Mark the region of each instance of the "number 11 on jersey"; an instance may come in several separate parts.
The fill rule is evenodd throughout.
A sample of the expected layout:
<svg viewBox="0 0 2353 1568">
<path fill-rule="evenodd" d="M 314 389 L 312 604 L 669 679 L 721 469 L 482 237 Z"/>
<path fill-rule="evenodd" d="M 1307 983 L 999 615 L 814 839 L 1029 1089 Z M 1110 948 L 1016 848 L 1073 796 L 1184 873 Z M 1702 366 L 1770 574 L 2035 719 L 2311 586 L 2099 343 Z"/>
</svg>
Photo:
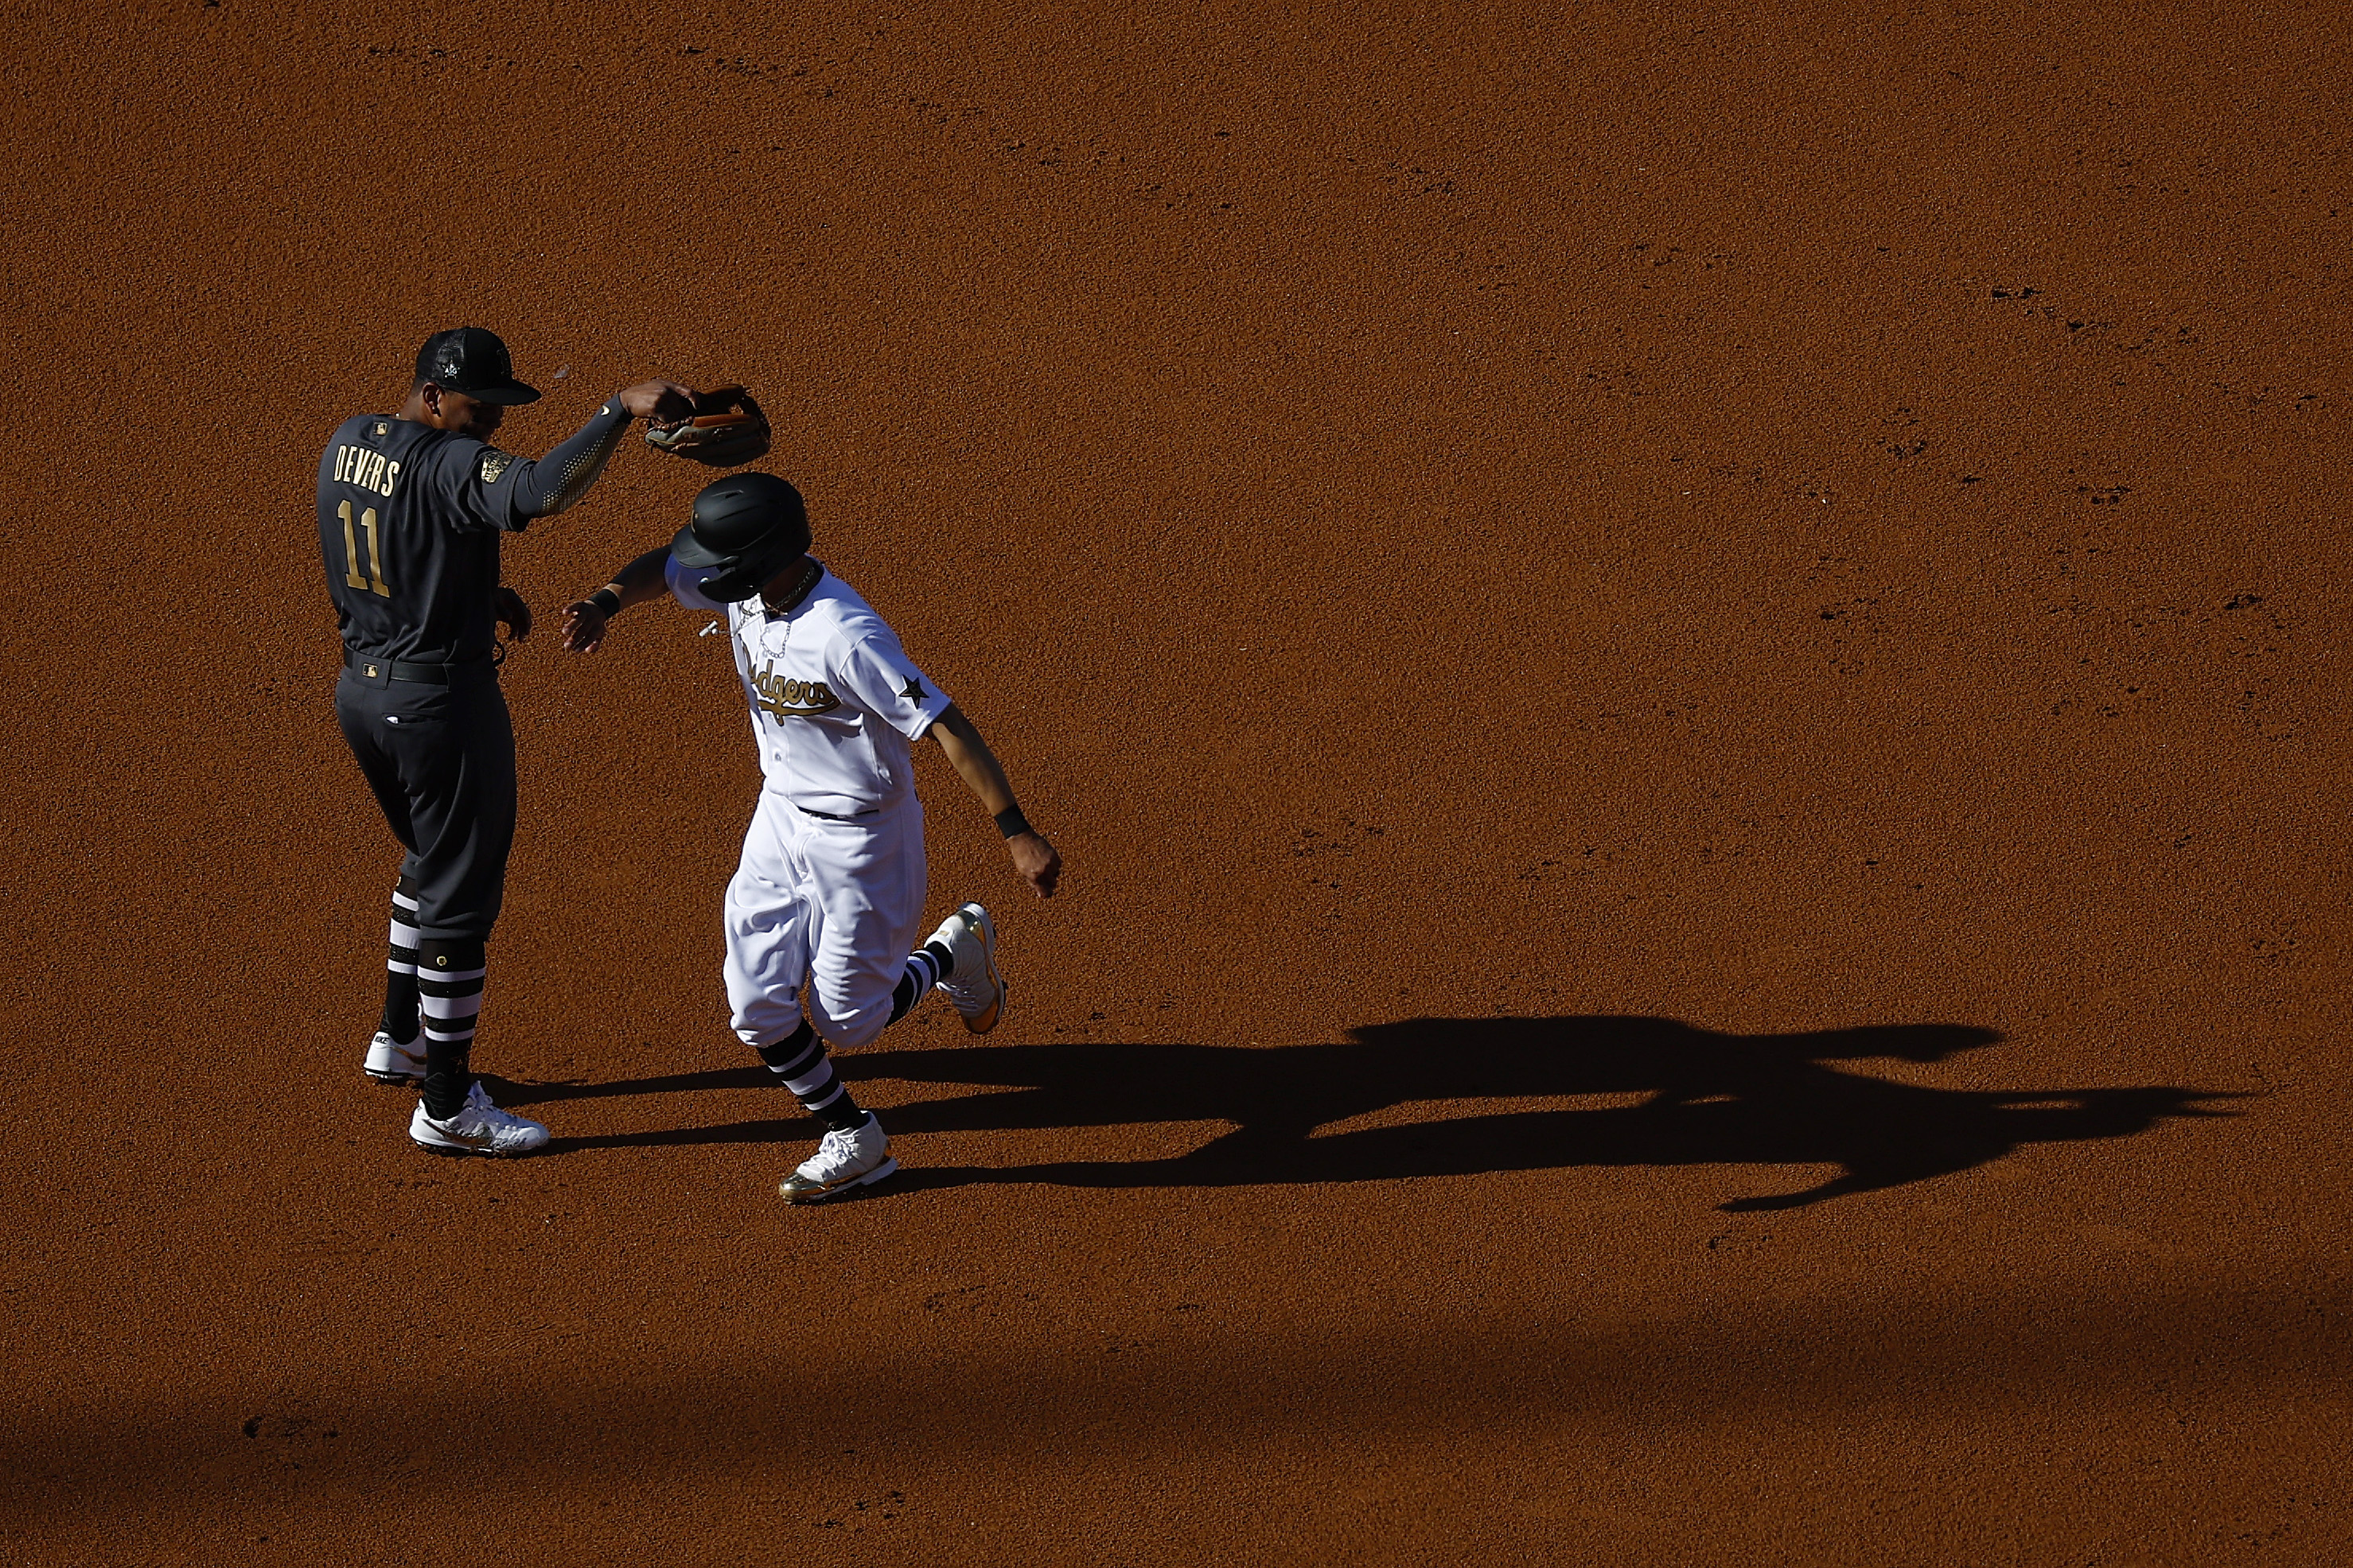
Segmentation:
<svg viewBox="0 0 2353 1568">
<path fill-rule="evenodd" d="M 379 595 L 390 597 L 390 589 L 383 578 L 376 510 L 371 507 L 360 514 L 360 525 L 367 537 L 369 576 L 362 576 L 351 501 L 339 502 L 338 513 L 342 521 L 347 553 L 346 584 L 353 589 L 369 590 Z"/>
</svg>

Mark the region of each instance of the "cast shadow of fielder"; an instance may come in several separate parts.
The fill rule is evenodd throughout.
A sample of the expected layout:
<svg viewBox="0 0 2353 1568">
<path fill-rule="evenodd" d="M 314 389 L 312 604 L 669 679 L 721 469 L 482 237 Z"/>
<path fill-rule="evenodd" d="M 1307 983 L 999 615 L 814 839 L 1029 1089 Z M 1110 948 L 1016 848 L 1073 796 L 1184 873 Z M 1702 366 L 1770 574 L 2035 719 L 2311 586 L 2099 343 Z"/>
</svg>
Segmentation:
<svg viewBox="0 0 2353 1568">
<path fill-rule="evenodd" d="M 1790 1208 L 1973 1169 L 2026 1144 L 2132 1137 L 2168 1119 L 2227 1115 L 2200 1102 L 2239 1097 L 2173 1087 L 1982 1090 L 1927 1089 L 1828 1065 L 1879 1058 L 1926 1064 L 2000 1041 L 1992 1030 L 1947 1025 L 1883 1026 L 1791 1035 L 1726 1036 L 1662 1017 L 1565 1016 L 1543 1018 L 1425 1018 L 1355 1029 L 1348 1043 L 1270 1047 L 1075 1043 L 866 1051 L 835 1058 L 845 1079 L 976 1086 L 988 1092 L 918 1100 L 889 1109 L 893 1133 L 1053 1129 L 1139 1123 L 1226 1121 L 1233 1129 L 1185 1155 L 1152 1161 L 1062 1162 L 999 1168 L 910 1166 L 888 1186 L 898 1193 L 995 1182 L 1114 1188 L 1346 1182 L 1596 1165 L 1834 1164 L 1841 1173 L 1805 1190 L 1732 1200 L 1725 1212 Z M 787 1141 L 809 1136 L 810 1123 L 797 1116 L 727 1126 L 560 1141 L 566 1147 Z M 1633 1104 L 1444 1116 L 1445 1101 L 1639 1096 Z M 586 1092 L 651 1092 L 757 1081 L 732 1071 L 586 1088 Z M 1349 1131 L 1341 1124 L 1426 1105 L 1441 1114 Z"/>
</svg>

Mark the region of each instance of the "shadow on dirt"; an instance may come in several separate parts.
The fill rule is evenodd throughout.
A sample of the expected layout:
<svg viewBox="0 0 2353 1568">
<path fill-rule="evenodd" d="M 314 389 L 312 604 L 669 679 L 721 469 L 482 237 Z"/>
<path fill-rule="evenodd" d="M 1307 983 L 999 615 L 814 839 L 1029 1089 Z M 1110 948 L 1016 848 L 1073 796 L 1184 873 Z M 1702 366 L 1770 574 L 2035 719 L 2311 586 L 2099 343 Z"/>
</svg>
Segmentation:
<svg viewBox="0 0 2353 1568">
<path fill-rule="evenodd" d="M 900 1193 L 984 1183 L 1041 1183 L 1090 1187 L 1197 1186 L 1361 1181 L 1597 1165 L 1781 1164 L 1841 1166 L 1841 1173 L 1802 1191 L 1729 1201 L 1726 1212 L 1788 1208 L 1968 1170 L 2028 1144 L 2133 1136 L 2169 1118 L 2227 1115 L 2200 1102 L 2238 1097 L 2173 1087 L 1957 1090 L 1919 1087 L 1829 1065 L 1879 1058 L 1928 1064 L 1998 1042 L 1995 1032 L 1960 1026 L 1888 1026 L 1782 1036 L 1727 1036 L 1659 1017 L 1424 1018 L 1354 1030 L 1350 1043 L 1264 1048 L 1089 1043 L 865 1050 L 835 1058 L 845 1079 L 974 1086 L 986 1092 L 920 1100 L 889 1110 L 893 1133 L 1050 1129 L 1216 1121 L 1233 1128 L 1187 1154 L 1162 1160 L 1044 1163 L 1011 1167 L 909 1167 L 884 1190 Z M 550 1152 L 600 1147 L 805 1141 L 813 1124 L 796 1115 L 721 1126 L 558 1140 Z M 603 1085 L 517 1086 L 500 1103 L 754 1086 L 762 1080 L 756 1067 Z M 1603 1097 L 1620 1103 L 1482 1110 L 1477 1101 Z"/>
</svg>

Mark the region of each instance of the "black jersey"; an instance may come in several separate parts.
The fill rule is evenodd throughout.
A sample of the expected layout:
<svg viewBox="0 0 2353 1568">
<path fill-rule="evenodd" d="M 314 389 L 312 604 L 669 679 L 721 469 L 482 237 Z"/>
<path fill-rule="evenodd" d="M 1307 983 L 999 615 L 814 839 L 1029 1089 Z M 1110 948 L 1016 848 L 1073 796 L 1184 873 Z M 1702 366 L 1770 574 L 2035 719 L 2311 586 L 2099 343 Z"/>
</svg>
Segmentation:
<svg viewBox="0 0 2353 1568">
<path fill-rule="evenodd" d="M 493 650 L 501 537 L 571 506 L 601 472 L 630 423 L 617 396 L 546 458 L 535 461 L 499 450 L 478 439 L 386 416 L 358 416 L 337 428 L 320 461 L 317 517 L 325 573 L 345 647 L 356 654 L 421 663 L 462 663 L 489 658 Z"/>
<path fill-rule="evenodd" d="M 493 650 L 501 534 L 522 530 L 530 520 L 512 504 L 518 460 L 476 439 L 389 416 L 362 415 L 339 426 L 322 458 L 318 489 L 318 522 L 327 580 L 345 646 L 354 652 L 392 660 L 454 664 L 487 659 Z"/>
</svg>

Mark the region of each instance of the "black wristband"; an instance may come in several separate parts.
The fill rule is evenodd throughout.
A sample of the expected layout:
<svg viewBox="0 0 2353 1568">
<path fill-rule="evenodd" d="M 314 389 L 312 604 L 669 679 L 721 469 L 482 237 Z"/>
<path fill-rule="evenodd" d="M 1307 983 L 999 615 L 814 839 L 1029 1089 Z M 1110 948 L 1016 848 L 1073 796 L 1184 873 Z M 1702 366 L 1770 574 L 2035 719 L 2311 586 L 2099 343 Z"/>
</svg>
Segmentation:
<svg viewBox="0 0 2353 1568">
<path fill-rule="evenodd" d="M 617 614 L 622 605 L 620 597 L 609 588 L 601 588 L 590 595 L 585 602 L 594 606 L 607 619 Z"/>
<path fill-rule="evenodd" d="M 1018 805 L 996 815 L 994 819 L 1005 838 L 1010 838 L 1033 830 Z"/>
</svg>

